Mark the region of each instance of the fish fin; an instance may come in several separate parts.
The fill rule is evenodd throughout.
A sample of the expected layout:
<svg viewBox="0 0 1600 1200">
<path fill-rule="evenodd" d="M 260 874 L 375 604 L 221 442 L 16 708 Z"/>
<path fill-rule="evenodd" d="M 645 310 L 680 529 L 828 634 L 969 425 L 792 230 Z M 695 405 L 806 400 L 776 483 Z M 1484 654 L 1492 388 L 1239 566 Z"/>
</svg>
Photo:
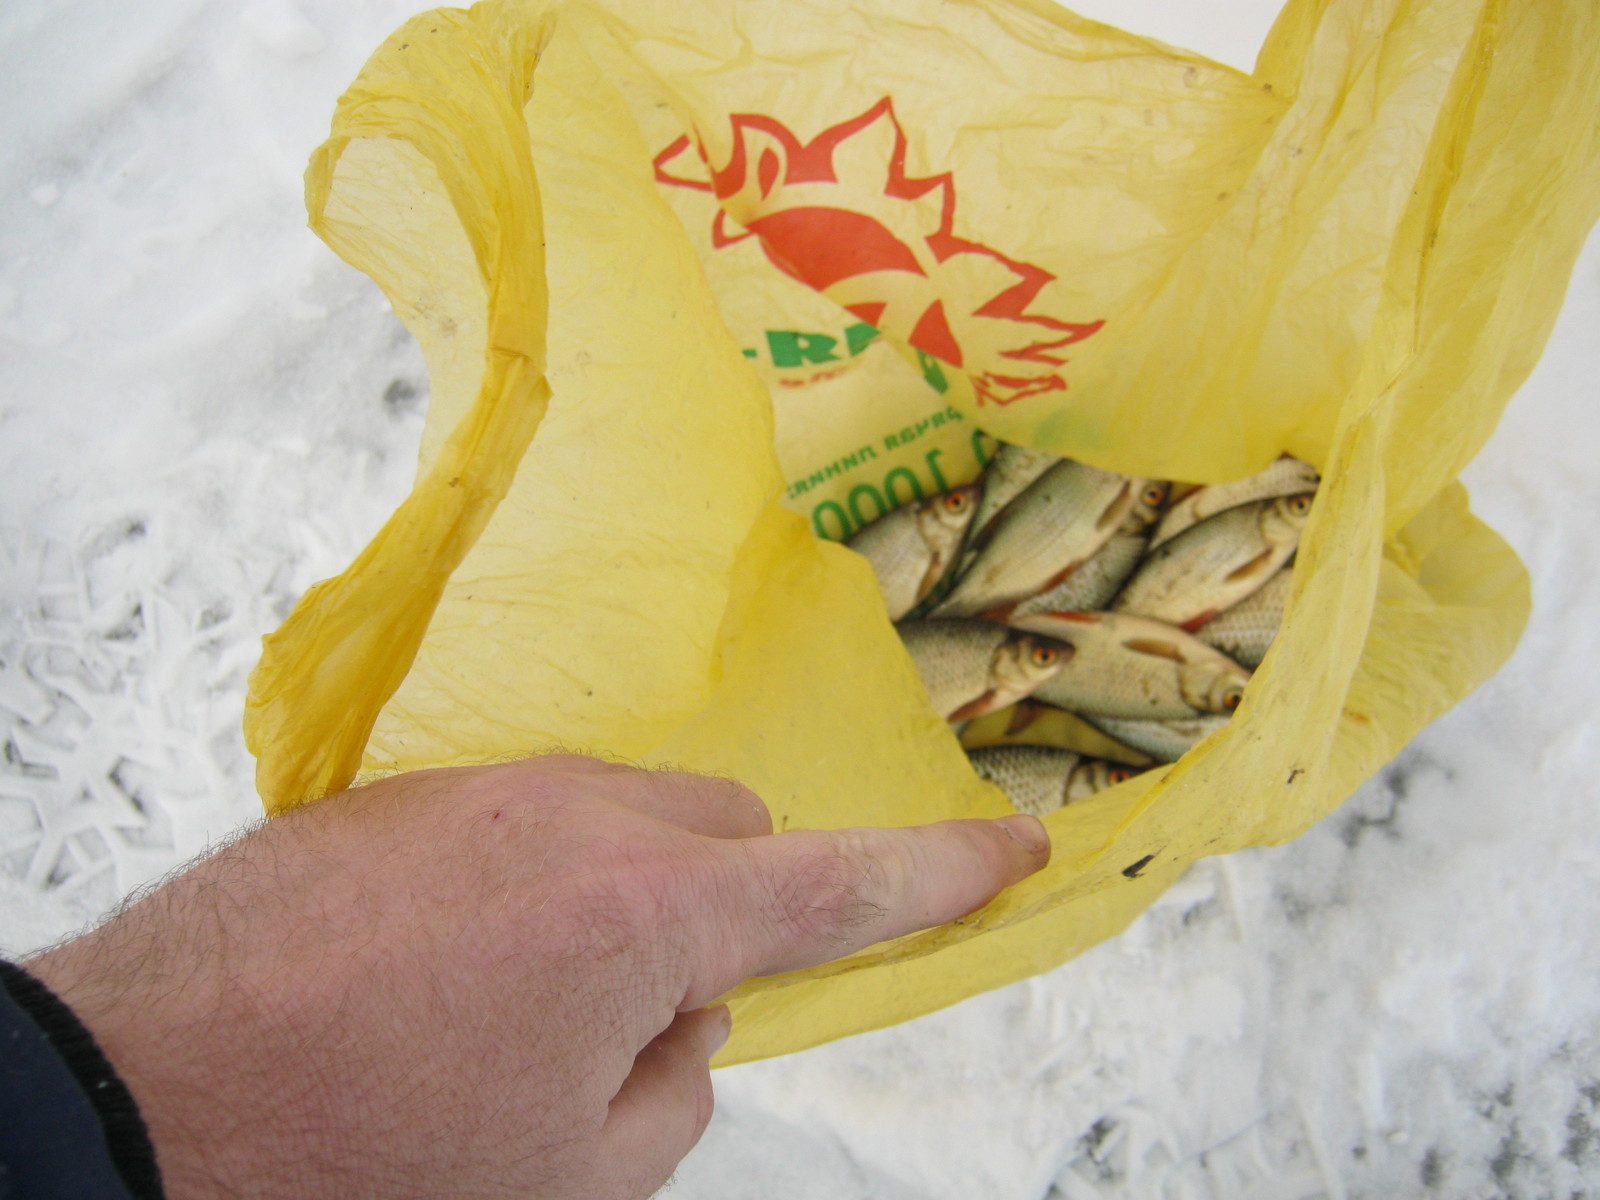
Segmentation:
<svg viewBox="0 0 1600 1200">
<path fill-rule="evenodd" d="M 1100 531 L 1112 525 L 1119 524 L 1133 504 L 1133 487 L 1132 480 L 1126 480 L 1116 497 L 1110 502 L 1097 521 L 1095 528 Z"/>
<path fill-rule="evenodd" d="M 1193 633 L 1218 614 L 1222 610 L 1214 609 L 1209 609 L 1177 627 L 1184 631 Z"/>
<path fill-rule="evenodd" d="M 1021 602 L 1019 601 L 999 608 L 986 611 L 978 614 L 978 618 L 1004 624 L 1008 623 L 1009 619 Z"/>
<path fill-rule="evenodd" d="M 919 602 L 931 594 L 943 576 L 949 561 L 945 557 L 936 553 L 932 557 L 923 578 L 919 583 L 916 599 Z"/>
<path fill-rule="evenodd" d="M 1258 574 L 1270 567 L 1270 561 L 1273 555 L 1273 550 L 1269 548 L 1228 574 L 1225 578 L 1225 582 L 1234 582 Z"/>
<path fill-rule="evenodd" d="M 1066 580 L 1070 576 L 1082 565 L 1085 559 L 1076 559 L 1071 562 L 1039 588 L 1037 594 L 1043 594 L 1053 590 Z"/>
<path fill-rule="evenodd" d="M 1002 508 L 991 515 L 982 528 L 971 532 L 966 544 L 963 548 L 963 555 L 973 557 L 981 553 L 994 538 L 998 531 L 999 517 L 1006 511 Z"/>
<path fill-rule="evenodd" d="M 1186 663 L 1187 659 L 1180 648 L 1171 642 L 1152 638 L 1134 638 L 1123 642 L 1124 647 L 1135 652 L 1169 659 L 1179 663 Z"/>
<path fill-rule="evenodd" d="M 1026 729 L 1038 719 L 1040 712 L 1036 707 L 1019 704 L 1014 707 L 1005 732 L 1005 736 L 1009 737 L 1019 733 Z"/>
<path fill-rule="evenodd" d="M 976 698 L 963 705 L 948 716 L 946 721 L 953 722 L 967 720 L 984 715 L 991 710 L 990 706 L 996 695 L 995 689 L 989 689 Z"/>
<path fill-rule="evenodd" d="M 1055 618 L 1080 623 L 1099 623 L 1099 617 L 1096 613 L 1088 612 L 1062 610 L 1043 613 L 1037 615 Z"/>
</svg>

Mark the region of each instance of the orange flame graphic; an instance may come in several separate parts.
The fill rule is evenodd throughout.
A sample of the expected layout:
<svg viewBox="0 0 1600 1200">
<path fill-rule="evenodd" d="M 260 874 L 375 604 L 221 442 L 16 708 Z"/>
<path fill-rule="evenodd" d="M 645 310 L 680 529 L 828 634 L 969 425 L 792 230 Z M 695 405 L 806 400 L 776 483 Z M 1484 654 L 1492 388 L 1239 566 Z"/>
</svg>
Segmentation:
<svg viewBox="0 0 1600 1200">
<path fill-rule="evenodd" d="M 888 97 L 804 143 L 779 120 L 760 114 L 732 114 L 733 148 L 726 165 L 711 165 L 701 139 L 694 144 L 710 178 L 673 173 L 671 167 L 691 146 L 687 136 L 672 141 L 654 160 L 659 183 L 711 192 L 720 203 L 712 228 L 713 245 L 722 247 L 756 236 L 770 262 L 797 280 L 831 297 L 854 316 L 969 374 L 979 403 L 1009 404 L 1026 397 L 1067 389 L 1059 368 L 1069 361 L 1061 350 L 1099 331 L 1104 321 L 1070 322 L 1029 310 L 1054 274 L 953 233 L 957 194 L 951 172 L 920 178 L 906 172 L 907 138 Z"/>
</svg>

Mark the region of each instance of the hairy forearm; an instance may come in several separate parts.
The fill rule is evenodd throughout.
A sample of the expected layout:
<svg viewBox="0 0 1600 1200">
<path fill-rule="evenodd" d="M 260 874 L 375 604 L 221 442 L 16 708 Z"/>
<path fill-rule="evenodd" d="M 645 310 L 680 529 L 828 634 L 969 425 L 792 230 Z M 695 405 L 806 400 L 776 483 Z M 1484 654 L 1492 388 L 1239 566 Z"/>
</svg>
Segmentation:
<svg viewBox="0 0 1600 1200">
<path fill-rule="evenodd" d="M 65 1000 L 91 1032 L 132 1093 L 155 1146 L 169 1199 L 243 1195 L 239 1181 L 250 1180 L 252 1195 L 335 1195 L 319 1188 L 360 1158 L 358 1147 L 334 1143 L 312 1118 L 329 1103 L 339 1061 L 320 1056 L 330 1018 L 310 980 L 341 978 L 330 960 L 343 950 L 337 941 L 312 945 L 271 886 L 269 864 L 280 850 L 271 831 L 258 831 L 141 899 L 89 934 L 26 961 L 25 968 Z M 362 1098 L 344 1095 L 339 1103 L 356 1105 Z"/>
</svg>

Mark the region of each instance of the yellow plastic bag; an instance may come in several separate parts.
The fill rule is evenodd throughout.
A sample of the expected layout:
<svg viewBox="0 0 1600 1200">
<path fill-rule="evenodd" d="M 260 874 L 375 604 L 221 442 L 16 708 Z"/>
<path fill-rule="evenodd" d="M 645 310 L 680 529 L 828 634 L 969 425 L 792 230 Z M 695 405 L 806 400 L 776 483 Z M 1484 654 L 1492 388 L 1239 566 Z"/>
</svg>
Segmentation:
<svg viewBox="0 0 1600 1200">
<path fill-rule="evenodd" d="M 1324 469 L 1283 629 L 1231 724 L 1179 761 L 1051 816 L 1054 863 L 976 916 L 810 971 L 748 983 L 722 1064 L 779 1053 L 904 1019 L 1045 969 L 1119 931 L 1195 858 L 1298 835 L 1504 660 L 1527 617 L 1526 573 L 1453 483 L 1540 352 L 1600 195 L 1600 10 L 1588 0 L 1290 0 L 1251 76 L 1030 0 L 496 0 L 412 19 L 377 51 L 343 99 L 306 179 L 313 228 L 379 284 L 426 353 L 433 389 L 416 489 L 347 572 L 314 588 L 264 648 L 245 722 L 267 810 L 278 812 L 377 772 L 491 760 L 561 744 L 741 777 L 769 802 L 780 828 L 912 823 L 1007 812 L 927 705 L 862 560 L 831 542 L 894 503 L 974 475 L 993 437 L 1057 450 L 1113 470 L 1203 482 L 1242 476 L 1289 450 Z"/>
</svg>

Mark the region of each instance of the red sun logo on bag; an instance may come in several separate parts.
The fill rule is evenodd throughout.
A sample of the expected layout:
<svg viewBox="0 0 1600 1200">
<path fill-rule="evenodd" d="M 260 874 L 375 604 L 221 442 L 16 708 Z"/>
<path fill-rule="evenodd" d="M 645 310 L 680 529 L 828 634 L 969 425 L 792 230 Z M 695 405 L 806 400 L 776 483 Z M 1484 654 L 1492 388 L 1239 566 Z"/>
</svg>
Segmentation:
<svg viewBox="0 0 1600 1200">
<path fill-rule="evenodd" d="M 1099 331 L 1104 321 L 1070 322 L 1030 309 L 1054 274 L 953 233 L 957 196 L 951 172 L 920 178 L 906 173 L 907 139 L 887 96 L 861 114 L 830 128 L 805 144 L 777 119 L 758 114 L 732 114 L 732 153 L 724 165 L 711 164 L 701 140 L 694 147 L 710 177 L 691 178 L 672 169 L 690 147 L 689 137 L 679 137 L 654 158 L 658 182 L 713 193 L 720 203 L 711 231 L 718 249 L 755 236 L 771 263 L 797 280 L 825 294 L 861 320 L 967 373 L 980 404 L 1006 405 L 1029 396 L 1065 390 L 1063 349 Z"/>
</svg>

